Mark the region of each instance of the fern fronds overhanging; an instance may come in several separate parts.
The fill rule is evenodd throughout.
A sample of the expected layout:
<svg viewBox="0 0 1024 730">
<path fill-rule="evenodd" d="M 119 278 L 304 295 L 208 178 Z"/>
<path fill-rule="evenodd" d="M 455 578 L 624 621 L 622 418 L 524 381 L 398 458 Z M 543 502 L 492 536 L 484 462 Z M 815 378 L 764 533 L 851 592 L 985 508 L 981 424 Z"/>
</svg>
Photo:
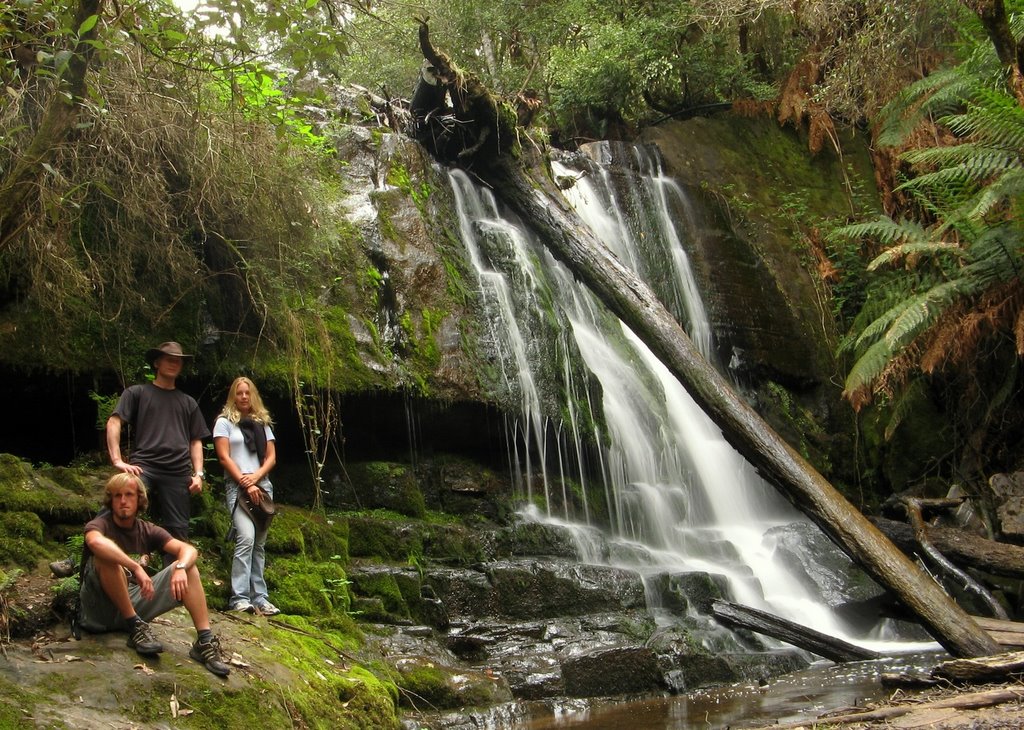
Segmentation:
<svg viewBox="0 0 1024 730">
<path fill-rule="evenodd" d="M 882 145 L 902 145 L 923 120 L 934 120 L 954 143 L 911 149 L 900 156 L 911 172 L 898 187 L 928 219 L 921 221 L 886 217 L 848 225 L 833 232 L 832 237 L 861 240 L 880 253 L 868 265 L 869 274 L 890 276 L 884 289 L 869 288 L 862 312 L 843 345 L 855 358 L 846 380 L 844 395 L 857 410 L 877 396 L 885 396 L 893 406 L 902 401 L 898 391 L 922 375 L 949 366 L 966 367 L 987 348 L 986 339 L 1001 338 L 1013 340 L 1017 354 L 1024 353 L 1024 222 L 1024 108 L 1002 83 L 1005 75 L 991 52 L 977 52 L 961 66 L 935 73 L 911 86 L 887 107 L 878 140 Z M 887 436 L 901 419 L 894 413 Z"/>
</svg>

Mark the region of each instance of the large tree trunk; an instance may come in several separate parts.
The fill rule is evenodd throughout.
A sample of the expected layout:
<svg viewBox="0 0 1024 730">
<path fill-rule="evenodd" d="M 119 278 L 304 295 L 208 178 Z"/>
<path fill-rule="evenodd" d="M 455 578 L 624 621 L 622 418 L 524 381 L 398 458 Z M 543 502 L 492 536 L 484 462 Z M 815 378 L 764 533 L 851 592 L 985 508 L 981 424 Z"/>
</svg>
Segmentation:
<svg viewBox="0 0 1024 730">
<path fill-rule="evenodd" d="M 44 164 L 52 158 L 55 150 L 64 140 L 77 121 L 79 106 L 86 89 L 86 77 L 93 51 L 99 22 L 78 37 L 71 57 L 61 74 L 35 134 L 26 151 L 18 157 L 8 173 L 0 182 L 0 248 L 21 231 L 29 220 L 28 212 L 39 189 L 37 182 L 44 171 Z M 87 19 L 100 14 L 104 0 L 80 0 L 74 21 L 74 29 L 78 30 Z"/>
<path fill-rule="evenodd" d="M 949 652 L 960 657 L 984 656 L 1000 651 L 998 645 L 928 576 L 900 551 L 733 391 L 724 378 L 700 355 L 686 333 L 645 282 L 625 266 L 597 239 L 547 179 L 532 179 L 513 154 L 519 147 L 502 145 L 476 148 L 457 158 L 493 190 L 537 234 L 560 260 L 637 334 L 679 380 L 737 450 L 881 584 L 895 593 Z M 420 23 L 420 49 L 439 79 L 448 84 L 456 114 L 478 126 L 490 127 L 477 133 L 478 138 L 496 137 L 507 143 L 501 110 L 479 81 L 465 78 L 431 43 L 425 21 Z"/>
</svg>

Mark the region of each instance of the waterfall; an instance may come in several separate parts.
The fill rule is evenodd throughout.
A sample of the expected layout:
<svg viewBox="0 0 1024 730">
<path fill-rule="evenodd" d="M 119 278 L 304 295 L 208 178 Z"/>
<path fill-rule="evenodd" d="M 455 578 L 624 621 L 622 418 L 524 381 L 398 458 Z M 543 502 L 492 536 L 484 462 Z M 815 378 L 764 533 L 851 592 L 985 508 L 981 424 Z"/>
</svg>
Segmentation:
<svg viewBox="0 0 1024 730">
<path fill-rule="evenodd" d="M 524 516 L 561 525 L 577 534 L 583 560 L 633 568 L 646 577 L 701 571 L 726 577 L 733 600 L 778 614 L 821 631 L 855 640 L 812 588 L 776 556 L 772 528 L 809 522 L 759 477 L 652 352 L 531 235 L 525 225 L 500 209 L 491 192 L 474 184 L 463 172 L 450 172 L 463 239 L 479 286 L 488 344 L 496 354 L 496 381 L 518 400 L 519 419 L 510 428 L 510 456 L 527 503 Z M 583 171 L 559 165 L 554 172 L 563 179 L 576 178 L 565 194 L 584 220 L 621 260 L 644 277 L 685 326 L 703 353 L 710 357 L 713 336 L 679 230 L 670 210 L 687 210 L 685 192 L 662 173 L 658 159 L 640 147 L 633 150 L 634 163 L 629 170 L 609 166 L 607 146 L 601 145 Z M 586 496 L 591 487 L 586 478 L 602 481 L 611 534 L 602 534 Z M 612 174 L 629 176 L 626 184 L 608 185 Z"/>
</svg>

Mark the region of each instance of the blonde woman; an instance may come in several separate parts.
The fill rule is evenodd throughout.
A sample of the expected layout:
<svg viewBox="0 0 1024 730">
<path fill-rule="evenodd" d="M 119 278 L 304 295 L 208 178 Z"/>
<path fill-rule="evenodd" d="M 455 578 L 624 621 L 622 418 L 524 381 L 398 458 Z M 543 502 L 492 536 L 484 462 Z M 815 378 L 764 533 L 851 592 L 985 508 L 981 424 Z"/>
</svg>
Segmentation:
<svg viewBox="0 0 1024 730">
<path fill-rule="evenodd" d="M 214 423 L 213 436 L 216 454 L 225 471 L 227 507 L 231 513 L 236 537 L 231 576 L 231 596 L 227 610 L 257 612 L 263 615 L 276 615 L 281 611 L 270 602 L 264 574 L 265 564 L 265 546 L 270 520 L 254 518 L 246 504 L 258 505 L 266 497 L 273 498 L 273 486 L 268 476 L 276 463 L 276 450 L 271 418 L 261 399 L 255 384 L 248 377 L 239 377 L 231 384 L 225 406 Z M 248 501 L 239 504 L 239 497 Z"/>
</svg>

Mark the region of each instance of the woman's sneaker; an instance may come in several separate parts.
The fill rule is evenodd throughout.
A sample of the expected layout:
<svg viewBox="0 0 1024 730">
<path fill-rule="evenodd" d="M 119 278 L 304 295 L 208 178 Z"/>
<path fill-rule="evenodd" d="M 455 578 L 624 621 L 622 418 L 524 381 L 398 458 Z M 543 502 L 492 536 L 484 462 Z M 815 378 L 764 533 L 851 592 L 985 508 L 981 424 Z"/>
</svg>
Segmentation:
<svg viewBox="0 0 1024 730">
<path fill-rule="evenodd" d="M 210 640 L 204 642 L 197 640 L 190 649 L 189 656 L 196 661 L 203 664 L 212 673 L 219 676 L 227 676 L 230 672 L 230 667 L 223 661 L 218 637 L 213 636 Z"/>
<path fill-rule="evenodd" d="M 129 629 L 129 634 L 127 642 L 127 646 L 136 650 L 137 653 L 144 656 L 151 656 L 163 652 L 164 648 L 161 642 L 158 641 L 153 633 L 149 624 L 144 621 L 139 620 L 134 627 Z"/>
<path fill-rule="evenodd" d="M 256 606 L 256 611 L 263 616 L 272 616 L 280 614 L 281 610 L 268 601 L 266 601 Z"/>
<path fill-rule="evenodd" d="M 245 612 L 249 613 L 253 612 L 253 605 L 249 601 L 243 600 L 229 606 L 227 610 L 230 612 Z"/>
</svg>

